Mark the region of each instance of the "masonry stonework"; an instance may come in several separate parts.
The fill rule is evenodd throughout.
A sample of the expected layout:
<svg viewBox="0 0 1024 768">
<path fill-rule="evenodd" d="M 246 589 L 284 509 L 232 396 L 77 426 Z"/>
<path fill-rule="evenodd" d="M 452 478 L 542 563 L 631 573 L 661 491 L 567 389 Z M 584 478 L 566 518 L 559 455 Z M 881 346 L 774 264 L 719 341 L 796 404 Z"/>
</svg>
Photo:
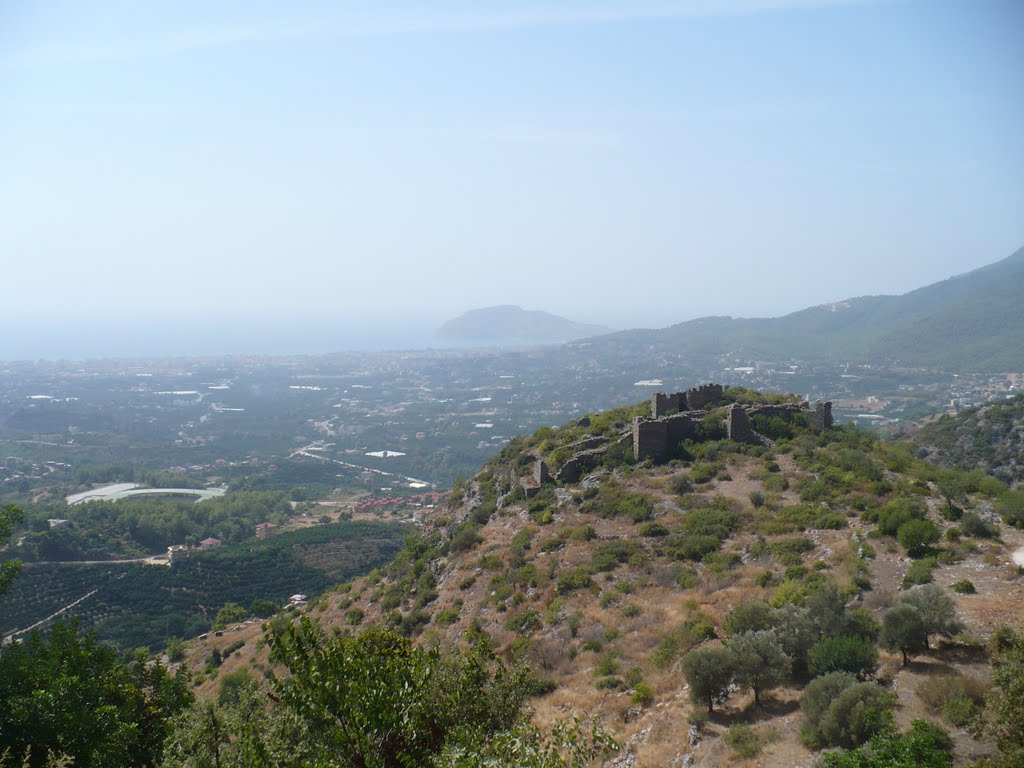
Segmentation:
<svg viewBox="0 0 1024 768">
<path fill-rule="evenodd" d="M 680 393 L 657 393 L 651 396 L 651 418 L 633 418 L 632 433 L 634 458 L 638 461 L 649 459 L 656 461 L 664 460 L 679 442 L 696 434 L 703 418 L 707 416 L 706 405 L 719 405 L 724 393 L 723 385 L 706 384 Z M 749 405 L 731 404 L 724 427 L 729 438 L 741 442 L 760 442 L 764 440 L 754 429 L 750 419 L 755 416 L 776 417 L 791 422 L 800 416 L 812 431 L 819 433 L 833 425 L 831 402 L 817 401 L 812 408 L 808 403 L 754 404 Z"/>
</svg>

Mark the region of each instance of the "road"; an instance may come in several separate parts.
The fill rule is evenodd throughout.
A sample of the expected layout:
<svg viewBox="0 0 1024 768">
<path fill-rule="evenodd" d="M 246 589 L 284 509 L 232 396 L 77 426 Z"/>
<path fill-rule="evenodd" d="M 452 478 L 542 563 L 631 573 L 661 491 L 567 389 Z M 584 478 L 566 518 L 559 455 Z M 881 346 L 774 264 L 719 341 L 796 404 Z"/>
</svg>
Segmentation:
<svg viewBox="0 0 1024 768">
<path fill-rule="evenodd" d="M 23 567 L 29 567 L 51 565 L 100 565 L 123 564 L 142 563 L 140 564 L 170 566 L 170 561 L 166 555 L 155 555 L 150 557 L 142 558 L 107 560 L 101 560 L 83 561 L 79 560 L 69 561 L 45 561 L 23 562 Z"/>
<path fill-rule="evenodd" d="M 369 472 L 384 476 L 398 478 L 413 483 L 420 483 L 427 487 L 434 487 L 434 484 L 427 481 L 377 469 L 365 467 L 336 459 L 320 455 L 311 451 L 307 447 L 298 449 L 292 452 L 288 457 L 303 456 L 319 460 L 325 462 L 331 462 L 345 467 L 362 471 Z"/>
<path fill-rule="evenodd" d="M 65 606 L 49 616 L 23 629 L 17 630 L 5 636 L 0 645 L 6 645 L 12 643 L 16 637 L 27 633 L 64 613 L 90 597 L 100 590 L 94 589 L 80 598 Z"/>
</svg>

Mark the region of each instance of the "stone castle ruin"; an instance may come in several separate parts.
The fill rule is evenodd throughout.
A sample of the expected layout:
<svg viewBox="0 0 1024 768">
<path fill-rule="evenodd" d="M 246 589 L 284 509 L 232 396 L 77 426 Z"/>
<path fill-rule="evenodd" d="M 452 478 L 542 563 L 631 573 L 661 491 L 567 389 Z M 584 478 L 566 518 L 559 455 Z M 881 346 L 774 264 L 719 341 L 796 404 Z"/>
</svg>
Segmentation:
<svg viewBox="0 0 1024 768">
<path fill-rule="evenodd" d="M 724 392 L 722 385 L 707 384 L 697 388 L 673 394 L 655 393 L 651 398 L 651 417 L 646 419 L 638 417 L 634 418 L 632 429 L 634 459 L 639 461 L 645 459 L 664 460 L 678 443 L 699 433 L 708 415 L 706 408 L 720 404 Z M 806 402 L 799 403 L 731 405 L 723 422 L 727 439 L 749 443 L 766 443 L 767 439 L 753 431 L 751 419 L 755 416 L 776 417 L 791 423 L 796 417 L 800 416 L 812 431 L 819 432 L 832 426 L 831 401 L 818 401 L 812 406 Z"/>
<path fill-rule="evenodd" d="M 569 446 L 575 452 L 551 475 L 544 461 L 537 459 L 532 474 L 521 480 L 528 496 L 536 493 L 540 487 L 553 479 L 563 483 L 575 483 L 585 474 L 597 468 L 608 449 L 615 445 L 631 442 L 633 455 L 638 462 L 646 459 L 665 461 L 681 441 L 706 433 L 709 418 L 715 422 L 712 426 L 723 431 L 726 438 L 740 442 L 768 444 L 768 439 L 754 431 L 752 419 L 758 416 L 778 418 L 790 424 L 798 417 L 813 431 L 818 433 L 834 425 L 830 401 L 771 404 L 731 404 L 723 420 L 716 420 L 709 409 L 720 405 L 725 390 L 721 384 L 706 384 L 682 392 L 670 393 L 655 393 L 650 399 L 651 413 L 649 418 L 634 418 L 631 428 L 617 437 L 597 436 L 587 437 Z"/>
</svg>

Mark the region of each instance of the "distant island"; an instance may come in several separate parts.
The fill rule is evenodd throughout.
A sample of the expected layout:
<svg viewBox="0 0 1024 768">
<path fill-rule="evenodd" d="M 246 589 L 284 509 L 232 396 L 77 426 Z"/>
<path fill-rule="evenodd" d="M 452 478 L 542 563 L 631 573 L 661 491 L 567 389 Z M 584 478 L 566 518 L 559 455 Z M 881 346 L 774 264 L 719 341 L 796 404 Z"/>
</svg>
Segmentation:
<svg viewBox="0 0 1024 768">
<path fill-rule="evenodd" d="M 597 325 L 579 323 L 544 311 L 526 310 L 514 305 L 501 305 L 492 307 L 471 310 L 445 323 L 438 329 L 437 334 L 440 338 L 452 341 L 506 345 L 513 344 L 555 344 L 608 333 L 610 329 Z"/>
</svg>

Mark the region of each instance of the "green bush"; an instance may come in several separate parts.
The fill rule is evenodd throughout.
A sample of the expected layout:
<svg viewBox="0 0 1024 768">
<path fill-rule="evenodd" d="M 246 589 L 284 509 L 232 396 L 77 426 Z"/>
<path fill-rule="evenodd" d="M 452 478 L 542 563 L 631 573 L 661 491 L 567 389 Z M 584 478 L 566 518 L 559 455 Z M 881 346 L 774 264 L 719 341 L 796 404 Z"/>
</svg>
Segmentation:
<svg viewBox="0 0 1024 768">
<path fill-rule="evenodd" d="M 923 556 L 939 538 L 941 532 L 936 525 L 929 520 L 913 519 L 901 524 L 897 531 L 897 540 L 906 550 L 909 556 L 917 558 Z"/>
<path fill-rule="evenodd" d="M 631 703 L 644 707 L 650 706 L 654 700 L 654 696 L 652 688 L 646 682 L 639 682 L 634 687 L 633 693 L 631 697 Z"/>
<path fill-rule="evenodd" d="M 738 756 L 744 759 L 750 759 L 759 754 L 763 746 L 762 740 L 754 730 L 748 725 L 740 723 L 729 727 L 724 736 L 726 742 Z"/>
<path fill-rule="evenodd" d="M 973 583 L 969 580 L 963 579 L 965 580 L 958 580 L 952 584 L 953 591 L 959 594 L 976 594 L 976 589 Z"/>
<path fill-rule="evenodd" d="M 846 635 L 824 639 L 812 649 L 808 661 L 809 671 L 814 676 L 819 676 L 833 672 L 848 672 L 862 678 L 874 672 L 878 665 L 878 653 L 873 643 L 863 637 Z"/>
<path fill-rule="evenodd" d="M 949 768 L 952 764 L 952 739 L 939 725 L 921 720 L 913 720 L 910 731 L 901 735 L 886 732 L 875 736 L 864 746 L 853 750 L 827 753 L 822 756 L 821 768 Z"/>
<path fill-rule="evenodd" d="M 510 631 L 521 633 L 529 633 L 541 626 L 540 614 L 535 610 L 528 610 L 511 616 L 506 621 L 506 628 Z"/>
<path fill-rule="evenodd" d="M 936 559 L 930 557 L 915 561 L 910 565 L 904 577 L 902 584 L 903 588 L 906 589 L 915 585 L 930 583 L 933 578 L 933 571 L 937 564 Z"/>
<path fill-rule="evenodd" d="M 559 594 L 565 594 L 572 591 L 588 587 L 591 585 L 590 569 L 581 567 L 562 573 L 558 578 L 556 582 L 556 589 Z"/>
</svg>

